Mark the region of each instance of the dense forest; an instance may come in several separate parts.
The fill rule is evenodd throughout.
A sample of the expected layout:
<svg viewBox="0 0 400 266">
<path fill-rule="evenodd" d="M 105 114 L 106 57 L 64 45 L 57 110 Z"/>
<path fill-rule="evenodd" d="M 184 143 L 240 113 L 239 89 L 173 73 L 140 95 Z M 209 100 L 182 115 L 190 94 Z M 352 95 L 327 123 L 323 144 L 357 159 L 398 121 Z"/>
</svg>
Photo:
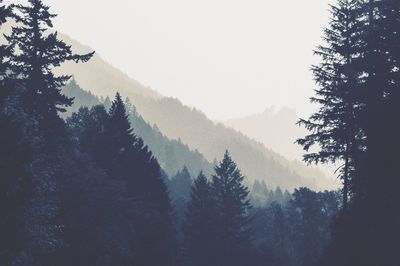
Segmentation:
<svg viewBox="0 0 400 266">
<path fill-rule="evenodd" d="M 230 266 L 308 266 L 317 265 L 354 266 L 399 265 L 398 246 L 400 223 L 396 156 L 400 146 L 397 116 L 400 112 L 400 8 L 398 0 L 339 0 L 331 9 L 331 20 L 324 33 L 322 44 L 314 50 L 322 63 L 311 67 L 318 87 L 311 101 L 319 105 L 319 110 L 309 118 L 298 121 L 310 134 L 297 141 L 305 150 L 304 160 L 309 163 L 339 163 L 338 175 L 344 186 L 340 191 L 315 191 L 306 187 L 295 188 L 274 186 L 281 176 L 286 185 L 295 175 L 273 160 L 267 160 L 262 149 L 254 149 L 253 143 L 240 136 L 245 145 L 236 145 L 231 155 L 232 140 L 203 144 L 210 148 L 205 156 L 178 140 L 169 139 L 157 125 L 150 125 L 139 113 L 134 99 L 124 99 L 118 91 L 112 99 L 99 97 L 81 89 L 69 73 L 56 74 L 55 70 L 67 62 L 86 64 L 96 55 L 93 51 L 78 54 L 52 29 L 55 16 L 42 0 L 29 0 L 24 4 L 7 5 L 0 0 L 0 27 L 12 19 L 13 25 L 0 49 L 0 265 L 51 265 Z M 236 162 L 236 155 L 240 161 L 252 160 L 264 166 L 245 174 L 255 173 L 256 177 L 246 177 Z M 232 132 L 227 129 L 209 126 L 211 132 L 203 131 L 204 135 L 213 132 Z M 239 155 L 243 152 L 250 150 L 262 157 Z M 208 160 L 209 156 L 222 154 L 212 165 Z M 180 129 L 186 137 L 193 129 Z M 271 177 L 272 182 L 257 178 L 261 176 Z M 166 99 L 158 101 L 162 111 L 165 103 Z M 174 113 L 163 112 L 163 116 L 174 116 Z M 201 140 L 196 137 L 189 145 Z"/>
</svg>

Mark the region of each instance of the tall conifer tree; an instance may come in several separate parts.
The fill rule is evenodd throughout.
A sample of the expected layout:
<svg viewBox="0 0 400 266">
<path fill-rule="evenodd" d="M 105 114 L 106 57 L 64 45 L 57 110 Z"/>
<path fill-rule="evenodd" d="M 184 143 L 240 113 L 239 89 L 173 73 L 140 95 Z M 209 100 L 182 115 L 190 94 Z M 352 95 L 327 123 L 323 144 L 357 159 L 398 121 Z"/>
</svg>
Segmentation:
<svg viewBox="0 0 400 266">
<path fill-rule="evenodd" d="M 55 76 L 53 72 L 54 67 L 57 67 L 66 61 L 85 62 L 89 60 L 93 54 L 79 55 L 73 53 L 71 47 L 59 39 L 57 32 L 48 32 L 53 27 L 52 20 L 57 16 L 49 11 L 49 7 L 44 4 L 41 0 L 29 0 L 27 5 L 22 5 L 18 4 L 13 6 L 15 13 L 14 17 L 18 26 L 14 26 L 10 35 L 6 37 L 9 49 L 13 51 L 9 61 L 15 76 L 24 83 L 24 89 L 22 95 L 24 109 L 29 115 L 34 116 L 39 123 L 39 129 L 44 136 L 49 136 L 51 131 L 57 131 L 58 126 L 55 124 L 60 124 L 57 114 L 58 111 L 65 111 L 64 107 L 70 106 L 73 100 L 65 96 L 61 93 L 61 87 L 64 86 L 71 76 L 66 75 L 62 76 Z"/>
<path fill-rule="evenodd" d="M 10 69 L 7 60 L 11 52 L 6 45 L 0 45 L 0 127 L 1 131 L 0 144 L 0 215 L 3 219 L 0 219 L 0 264 L 11 265 L 18 253 L 23 247 L 20 228 L 22 224 L 23 205 L 26 195 L 24 195 L 24 180 L 26 177 L 25 165 L 30 161 L 30 150 L 24 142 L 20 126 L 14 120 L 6 110 L 7 102 L 6 98 L 9 96 L 13 85 L 12 79 L 8 77 Z M 3 4 L 3 0 L 0 0 L 0 29 L 5 22 L 12 16 L 12 11 L 10 7 Z"/>
<path fill-rule="evenodd" d="M 250 254 L 252 245 L 252 234 L 250 228 L 250 223 L 251 219 L 249 215 L 249 210 L 251 207 L 248 196 L 249 193 L 248 188 L 243 185 L 244 177 L 230 156 L 229 152 L 226 151 L 223 159 L 215 168 L 215 175 L 213 175 L 212 187 L 216 198 L 216 206 L 218 214 L 218 220 L 217 225 L 218 231 L 217 236 L 218 250 L 219 254 L 217 260 L 217 264 L 222 266 L 249 265 Z"/>
<path fill-rule="evenodd" d="M 202 172 L 201 172 L 195 181 L 192 187 L 183 226 L 184 238 L 184 250 L 185 262 L 188 265 L 198 266 L 209 265 L 209 266 L 216 265 L 216 237 L 217 213 L 215 209 L 215 201 L 211 185 Z"/>
<path fill-rule="evenodd" d="M 355 116 L 358 111 L 356 92 L 360 85 L 358 80 L 359 72 L 356 65 L 359 55 L 360 47 L 360 34 L 362 10 L 358 0 L 339 0 L 336 6 L 331 6 L 331 13 L 332 17 L 329 26 L 325 29 L 324 38 L 326 45 L 318 47 L 315 52 L 321 59 L 321 64 L 311 67 L 318 87 L 316 94 L 310 101 L 320 104 L 320 109 L 307 120 L 301 119 L 298 124 L 305 126 L 310 131 L 309 135 L 297 141 L 308 152 L 313 145 L 319 146 L 319 151 L 306 154 L 304 160 L 310 163 L 332 163 L 339 162 L 344 164 L 340 170 L 340 177 L 343 182 L 343 207 L 347 208 L 348 198 L 351 191 L 350 180 L 354 174 L 356 157 L 362 145 L 362 133 L 357 125 Z"/>
<path fill-rule="evenodd" d="M 54 67 L 60 66 L 63 62 L 73 60 L 77 62 L 90 60 L 91 54 L 81 56 L 73 54 L 71 48 L 58 38 L 57 33 L 48 32 L 52 26 L 52 19 L 56 16 L 49 12 L 49 7 L 39 0 L 30 0 L 27 5 L 12 5 L 13 17 L 16 21 L 16 26 L 12 27 L 11 35 L 5 36 L 6 42 L 4 48 L 8 53 L 5 60 L 8 68 L 7 75 L 16 82 L 7 95 L 7 114 L 12 116 L 14 121 L 19 125 L 23 142 L 28 145 L 35 155 L 30 162 L 25 165 L 27 176 L 25 182 L 23 214 L 21 218 L 23 222 L 18 228 L 21 238 L 19 242 L 21 247 L 18 253 L 13 259 L 12 265 L 41 265 L 49 263 L 50 255 L 61 245 L 60 232 L 62 225 L 56 223 L 56 219 L 59 209 L 57 197 L 58 176 L 62 162 L 61 158 L 67 141 L 63 120 L 58 116 L 57 111 L 63 111 L 65 106 L 71 105 L 72 100 L 61 94 L 60 90 L 70 76 L 57 77 L 52 73 Z"/>
</svg>

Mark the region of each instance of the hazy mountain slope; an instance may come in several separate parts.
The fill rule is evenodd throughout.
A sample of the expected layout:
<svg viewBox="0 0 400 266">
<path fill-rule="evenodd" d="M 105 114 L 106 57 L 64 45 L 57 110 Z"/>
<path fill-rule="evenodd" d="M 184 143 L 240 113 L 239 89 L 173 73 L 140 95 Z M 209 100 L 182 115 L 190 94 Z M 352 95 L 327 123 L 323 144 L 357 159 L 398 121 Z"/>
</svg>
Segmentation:
<svg viewBox="0 0 400 266">
<path fill-rule="evenodd" d="M 295 140 L 306 135 L 307 131 L 302 127 L 297 126 L 298 117 L 294 109 L 284 108 L 279 109 L 269 108 L 262 113 L 225 121 L 223 123 L 227 126 L 231 127 L 256 140 L 261 142 L 275 151 L 290 159 L 302 160 L 303 150 L 299 145 L 295 144 Z"/>
<path fill-rule="evenodd" d="M 153 98 L 161 98 L 160 94 L 148 87 L 142 85 L 105 61 L 97 54 L 95 54 L 92 59 L 88 62 L 84 64 L 69 62 L 63 65 L 62 68 L 58 68 L 54 71 L 58 74 L 67 73 L 73 73 L 74 77 L 79 85 L 88 90 L 89 90 L 98 96 L 114 96 L 117 91 L 125 95 L 134 93 L 143 96 Z M 87 53 L 94 50 L 75 41 L 65 35 L 60 35 L 63 40 L 72 45 L 74 52 L 81 53 Z"/>
<path fill-rule="evenodd" d="M 172 138 L 180 138 L 191 147 L 199 150 L 210 161 L 221 158 L 225 149 L 229 149 L 233 157 L 246 176 L 251 179 L 265 180 L 269 186 L 281 186 L 288 189 L 292 189 L 299 186 L 317 187 L 317 180 L 324 180 L 325 178 L 322 172 L 316 170 L 287 160 L 278 154 L 267 148 L 261 143 L 257 142 L 238 132 L 221 124 L 217 124 L 210 120 L 202 113 L 194 109 L 186 107 L 176 99 L 168 98 L 163 98 L 158 100 L 147 99 L 144 101 L 139 101 L 135 104 L 144 118 L 156 124 L 163 133 Z"/>
<path fill-rule="evenodd" d="M 129 95 L 136 94 L 146 97 L 155 98 L 160 98 L 163 96 L 154 90 L 141 84 L 113 66 L 95 53 L 95 54 L 90 61 L 84 64 L 72 62 L 65 63 L 62 67 L 54 69 L 54 73 L 58 75 L 65 74 L 65 73 L 72 74 L 80 86 L 90 91 L 96 95 L 106 97 L 106 96 L 113 97 L 117 91 L 123 94 Z M 59 37 L 67 43 L 72 46 L 72 50 L 76 53 L 83 54 L 95 51 L 95 49 L 82 44 L 64 34 L 59 33 Z M 11 20 L 4 24 L 3 23 L 0 33 L 0 44 L 4 44 L 5 40 L 2 34 L 9 34 L 11 31 L 11 27 L 16 26 L 15 20 Z"/>
<path fill-rule="evenodd" d="M 134 129 L 134 133 L 141 137 L 156 157 L 160 163 L 160 164 L 169 176 L 173 176 L 185 166 L 190 170 L 192 176 L 196 176 L 201 170 L 210 175 L 212 172 L 212 165 L 206 160 L 202 154 L 195 150 L 191 150 L 189 147 L 178 140 L 171 140 L 166 137 L 155 127 L 150 126 L 137 112 L 134 111 L 130 113 L 129 118 Z M 75 80 L 73 80 L 63 88 L 62 92 L 69 97 L 74 97 L 74 105 L 68 108 L 67 113 L 63 114 L 64 118 L 74 112 L 78 111 L 80 107 L 84 106 L 89 107 L 102 103 L 102 99 L 95 96 L 91 93 L 83 90 L 76 84 Z"/>
<path fill-rule="evenodd" d="M 231 127 L 256 140 L 263 143 L 264 145 L 281 154 L 286 158 L 293 160 L 292 167 L 295 171 L 301 175 L 308 174 L 303 172 L 304 168 L 304 163 L 302 162 L 304 151 L 300 145 L 295 144 L 296 139 L 303 137 L 308 133 L 306 129 L 297 125 L 296 124 L 299 118 L 295 110 L 288 108 L 281 108 L 279 109 L 272 107 L 267 109 L 262 113 L 251 115 L 240 118 L 228 120 L 223 122 L 226 126 Z M 314 166 L 315 171 L 322 171 L 331 178 L 318 180 L 323 187 L 336 188 L 341 184 L 332 176 L 337 166 L 331 165 L 319 165 L 317 169 Z M 311 171 L 311 167 L 307 167 L 307 172 Z"/>
<path fill-rule="evenodd" d="M 225 149 L 229 149 L 233 157 L 246 176 L 251 180 L 264 180 L 268 185 L 273 186 L 279 185 L 285 188 L 290 189 L 301 186 L 307 186 L 313 188 L 319 188 L 317 182 L 325 180 L 323 173 L 289 161 L 266 147 L 262 144 L 253 140 L 234 130 L 226 127 L 221 124 L 216 124 L 210 120 L 202 113 L 184 105 L 176 99 L 159 97 L 157 93 L 134 82 L 131 87 L 118 87 L 118 77 L 127 78 L 124 74 L 119 72 L 96 55 L 95 60 L 88 64 L 82 64 L 77 67 L 73 65 L 62 66 L 59 70 L 60 73 L 72 73 L 81 87 L 97 95 L 112 95 L 118 89 L 124 97 L 128 96 L 136 107 L 141 116 L 152 125 L 156 124 L 160 131 L 171 139 L 180 139 L 192 149 L 196 149 L 210 161 L 221 158 Z M 70 39 L 65 39 L 79 51 L 88 51 L 89 49 Z M 116 79 L 112 84 L 105 85 L 102 78 L 109 73 L 115 73 L 111 76 Z M 223 108 L 223 99 L 221 99 L 221 108 Z M 83 86 L 78 82 L 83 79 Z M 98 62 L 102 67 L 96 66 Z"/>
</svg>

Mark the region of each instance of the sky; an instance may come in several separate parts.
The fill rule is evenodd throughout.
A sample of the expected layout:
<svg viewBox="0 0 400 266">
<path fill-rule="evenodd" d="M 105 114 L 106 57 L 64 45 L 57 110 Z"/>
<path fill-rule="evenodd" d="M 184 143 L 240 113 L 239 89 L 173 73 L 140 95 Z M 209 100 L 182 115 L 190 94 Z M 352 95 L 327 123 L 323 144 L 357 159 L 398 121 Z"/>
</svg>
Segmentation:
<svg viewBox="0 0 400 266">
<path fill-rule="evenodd" d="M 328 0 L 185 0 L 115 0 L 111 1 L 95 0 L 45 0 L 59 16 L 55 21 L 56 29 L 95 49 L 97 53 L 109 62 L 143 84 L 151 87 L 164 95 L 179 98 L 183 103 L 200 109 L 213 119 L 220 120 L 258 113 L 271 106 L 295 108 L 301 117 L 307 115 L 316 107 L 310 104 L 308 99 L 312 94 L 315 87 L 309 67 L 318 60 L 311 51 L 320 43 L 323 29 L 329 21 Z"/>
</svg>

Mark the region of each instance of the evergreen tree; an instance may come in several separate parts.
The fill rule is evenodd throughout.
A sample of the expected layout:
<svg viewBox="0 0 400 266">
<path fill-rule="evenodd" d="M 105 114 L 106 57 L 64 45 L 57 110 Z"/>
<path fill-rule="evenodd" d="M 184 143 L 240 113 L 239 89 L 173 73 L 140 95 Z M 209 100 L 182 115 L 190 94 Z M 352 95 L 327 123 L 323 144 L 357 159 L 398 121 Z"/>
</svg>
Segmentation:
<svg viewBox="0 0 400 266">
<path fill-rule="evenodd" d="M 184 247 L 185 265 L 199 266 L 208 265 L 218 265 L 216 262 L 216 233 L 217 214 L 215 208 L 215 202 L 211 185 L 202 172 L 201 172 L 194 183 L 190 193 L 190 199 L 187 205 L 187 209 L 183 226 L 184 240 Z"/>
<path fill-rule="evenodd" d="M 91 109 L 83 108 L 69 119 L 68 123 L 77 136 L 81 147 L 93 157 L 98 165 L 104 169 L 110 179 L 122 184 L 125 192 L 120 197 L 119 212 L 113 215 L 124 222 L 115 233 L 119 238 L 112 240 L 124 243 L 121 249 L 127 251 L 116 256 L 117 261 L 137 265 L 171 265 L 175 259 L 176 242 L 173 229 L 172 208 L 167 189 L 165 185 L 159 164 L 140 138 L 136 137 L 129 123 L 124 105 L 118 93 L 108 114 L 103 106 L 96 106 Z"/>
<path fill-rule="evenodd" d="M 319 146 L 319 151 L 306 154 L 303 159 L 309 163 L 327 163 L 344 162 L 340 172 L 343 183 L 343 204 L 346 209 L 351 189 L 356 189 L 350 186 L 350 178 L 354 177 L 354 166 L 362 146 L 363 136 L 355 117 L 359 109 L 357 95 L 359 85 L 358 57 L 359 58 L 362 21 L 362 10 L 358 0 L 338 0 L 337 5 L 331 7 L 332 18 L 329 25 L 324 34 L 325 46 L 319 46 L 315 52 L 321 59 L 321 63 L 312 67 L 315 80 L 319 88 L 315 90 L 316 96 L 311 98 L 311 101 L 319 104 L 321 108 L 307 120 L 301 119 L 298 124 L 305 126 L 310 131 L 309 135 L 297 141 L 308 152 L 312 146 Z"/>
<path fill-rule="evenodd" d="M 268 252 L 270 263 L 270 265 L 288 265 L 290 261 L 289 253 L 290 251 L 290 246 L 288 237 L 289 233 L 287 221 L 284 211 L 281 205 L 275 202 L 273 202 L 268 208 L 268 213 L 270 214 L 269 221 L 270 226 L 268 231 L 269 237 L 269 242 L 266 248 Z"/>
<path fill-rule="evenodd" d="M 120 157 L 117 161 L 122 164 L 126 175 L 124 179 L 126 183 L 127 192 L 137 209 L 134 225 L 138 229 L 135 236 L 136 240 L 134 245 L 136 254 L 133 260 L 134 264 L 141 265 L 171 265 L 175 259 L 175 242 L 173 234 L 172 208 L 167 188 L 163 180 L 160 167 L 156 159 L 144 144 L 142 139 L 138 138 L 132 133 L 124 105 L 118 93 L 109 111 L 110 119 L 105 133 L 113 139 L 108 143 L 115 143 L 114 149 L 118 151 Z M 123 145 L 119 146 L 121 139 L 126 141 Z M 131 154 L 131 147 L 134 148 Z"/>
<path fill-rule="evenodd" d="M 124 146 L 133 146 L 136 141 L 136 137 L 133 134 L 133 130 L 129 122 L 127 112 L 125 106 L 119 93 L 117 92 L 115 99 L 112 103 L 109 112 L 110 117 L 108 125 L 108 131 L 114 135 L 112 136 L 115 142 L 112 144 L 117 145 L 115 148 L 118 149 L 124 148 Z"/>
<path fill-rule="evenodd" d="M 56 77 L 52 72 L 54 68 L 66 61 L 86 61 L 90 58 L 91 54 L 83 56 L 76 55 L 71 52 L 71 47 L 58 39 L 56 33 L 49 33 L 48 29 L 52 27 L 52 19 L 56 16 L 49 13 L 49 8 L 40 1 L 32 0 L 26 5 L 12 5 L 12 17 L 17 21 L 17 26 L 13 27 L 10 35 L 5 36 L 6 44 L 1 48 L 8 54 L 1 60 L 6 66 L 8 93 L 4 102 L 3 111 L 18 125 L 22 143 L 35 155 L 24 166 L 27 175 L 24 182 L 23 201 L 19 207 L 23 209 L 23 214 L 19 217 L 22 221 L 16 232 L 20 237 L 19 241 L 20 249 L 12 259 L 12 264 L 19 265 L 44 265 L 49 264 L 50 255 L 58 249 L 62 243 L 60 237 L 61 224 L 57 224 L 56 219 L 59 209 L 57 189 L 62 163 L 62 150 L 66 148 L 67 139 L 63 121 L 58 116 L 57 111 L 63 111 L 63 106 L 68 106 L 73 101 L 60 93 L 61 86 L 68 80 L 69 76 Z"/>
<path fill-rule="evenodd" d="M 251 203 L 253 207 L 263 207 L 267 205 L 269 198 L 269 191 L 264 181 L 264 180 L 261 182 L 257 180 L 253 183 L 252 189 L 250 194 L 251 202 Z"/>
<path fill-rule="evenodd" d="M 30 116 L 34 116 L 39 123 L 39 131 L 45 136 L 49 137 L 52 131 L 56 132 L 61 122 L 57 115 L 57 111 L 65 111 L 65 107 L 70 106 L 73 100 L 61 94 L 60 90 L 71 77 L 67 75 L 61 76 L 54 76 L 53 69 L 59 66 L 66 61 L 85 62 L 89 60 L 93 54 L 79 55 L 73 53 L 71 47 L 58 38 L 57 32 L 53 33 L 48 31 L 53 27 L 52 21 L 56 15 L 52 14 L 47 6 L 40 0 L 29 0 L 27 5 L 12 5 L 15 12 L 14 17 L 18 25 L 12 28 L 12 32 L 9 36 L 5 36 L 8 43 L 8 47 L 12 52 L 9 61 L 15 76 L 24 83 L 24 89 L 22 93 L 22 97 L 24 109 Z"/>
<path fill-rule="evenodd" d="M 291 227 L 290 238 L 290 242 L 294 244 L 295 262 L 294 260 L 295 265 L 317 265 L 324 249 L 330 241 L 330 229 L 331 221 L 337 213 L 334 206 L 337 208 L 338 204 L 337 198 L 331 193 L 327 192 L 321 193 L 317 193 L 306 188 L 295 189 L 293 194 L 293 198 L 290 202 L 288 208 L 289 223 Z"/>
<path fill-rule="evenodd" d="M 126 109 L 119 93 L 116 93 L 115 99 L 112 103 L 106 123 L 104 126 L 104 136 L 106 140 L 103 144 L 103 152 L 99 153 L 107 156 L 101 162 L 101 164 L 107 166 L 106 169 L 113 178 L 128 181 L 127 177 L 133 173 L 133 156 L 135 156 L 135 147 L 137 140 L 136 136 L 134 135 L 126 113 Z"/>
<path fill-rule="evenodd" d="M 360 73 L 359 81 L 361 85 L 357 91 L 357 100 L 360 106 L 360 110 L 357 114 L 356 119 L 365 137 L 365 151 L 356 168 L 359 178 L 351 185 L 356 187 L 355 202 L 348 213 L 341 215 L 335 226 L 334 240 L 324 261 L 325 265 L 339 265 L 389 265 L 398 260 L 397 252 L 394 244 L 400 236 L 398 222 L 400 218 L 397 206 L 400 199 L 398 193 L 399 181 L 397 171 L 397 154 L 400 147 L 400 142 L 398 137 L 400 133 L 400 125 L 397 117 L 400 112 L 399 79 L 398 70 L 400 66 L 400 57 L 398 51 L 400 43 L 400 38 L 398 30 L 400 21 L 400 9 L 398 1 L 385 0 L 383 1 L 371 0 L 360 1 L 363 11 L 361 33 L 361 42 L 360 56 L 357 66 Z M 355 247 L 350 252 L 349 247 Z"/>
<path fill-rule="evenodd" d="M 186 201 L 189 199 L 190 191 L 193 181 L 188 169 L 185 165 L 184 168 L 180 171 L 172 178 L 171 177 L 170 185 L 169 189 L 170 189 L 171 196 L 176 200 L 180 199 L 180 198 Z"/>
<path fill-rule="evenodd" d="M 249 254 L 250 256 L 252 245 L 252 234 L 250 228 L 250 223 L 251 219 L 249 215 L 249 210 L 251 207 L 248 197 L 249 191 L 243 184 L 244 177 L 230 156 L 229 152 L 226 150 L 223 160 L 215 168 L 215 175 L 213 175 L 212 187 L 216 198 L 216 206 L 218 214 L 218 221 L 217 225 L 218 231 L 217 235 L 218 251 L 217 265 L 227 265 L 231 266 L 238 265 L 247 265 L 251 264 Z"/>
</svg>

